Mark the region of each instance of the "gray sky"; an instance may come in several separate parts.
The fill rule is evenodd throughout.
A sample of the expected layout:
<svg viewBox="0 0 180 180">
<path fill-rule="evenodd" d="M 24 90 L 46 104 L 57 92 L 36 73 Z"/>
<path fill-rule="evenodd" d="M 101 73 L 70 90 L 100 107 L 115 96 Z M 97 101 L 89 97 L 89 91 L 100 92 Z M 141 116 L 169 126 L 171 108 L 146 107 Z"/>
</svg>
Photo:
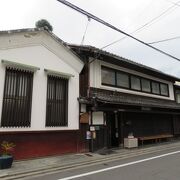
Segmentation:
<svg viewBox="0 0 180 180">
<path fill-rule="evenodd" d="M 174 37 L 180 36 L 180 6 L 172 4 L 174 3 L 180 3 L 178 0 L 67 0 L 70 2 L 99 17 L 124 31 L 130 33 L 158 16 L 169 8 L 169 10 L 163 15 L 138 32 L 132 35 L 146 42 L 151 42 Z M 84 16 L 67 7 L 55 0 L 0 0 L 1 5 L 0 8 L 0 30 L 4 30 L 24 28 L 32 28 L 37 20 L 44 18 L 50 22 L 54 28 L 53 32 L 63 40 L 70 43 L 80 44 L 84 33 L 87 22 L 87 17 Z M 126 38 L 103 50 L 111 52 L 132 60 L 136 61 L 163 71 L 170 74 L 180 77 L 180 62 L 165 56 L 135 41 L 128 38 Z M 92 20 L 91 20 L 88 27 L 84 43 L 90 45 L 100 48 L 125 36 L 112 30 Z M 180 45 L 180 39 L 178 39 L 162 43 L 154 44 L 154 46 L 171 54 L 179 58 L 180 58 L 180 53 L 179 49 Z"/>
</svg>

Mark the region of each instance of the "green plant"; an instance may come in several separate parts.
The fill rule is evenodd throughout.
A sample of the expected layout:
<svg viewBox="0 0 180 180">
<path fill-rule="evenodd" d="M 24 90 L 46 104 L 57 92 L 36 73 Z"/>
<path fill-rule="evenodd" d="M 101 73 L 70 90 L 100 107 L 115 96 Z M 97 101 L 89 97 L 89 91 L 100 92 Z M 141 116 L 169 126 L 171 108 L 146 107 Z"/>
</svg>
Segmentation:
<svg viewBox="0 0 180 180">
<path fill-rule="evenodd" d="M 35 23 L 36 28 L 44 28 L 46 30 L 53 31 L 53 27 L 46 19 L 42 19 L 38 21 Z"/>
<path fill-rule="evenodd" d="M 11 142 L 4 141 L 1 143 L 2 155 L 3 156 L 11 155 L 11 153 L 14 149 L 14 148 L 16 145 L 15 144 Z"/>
</svg>

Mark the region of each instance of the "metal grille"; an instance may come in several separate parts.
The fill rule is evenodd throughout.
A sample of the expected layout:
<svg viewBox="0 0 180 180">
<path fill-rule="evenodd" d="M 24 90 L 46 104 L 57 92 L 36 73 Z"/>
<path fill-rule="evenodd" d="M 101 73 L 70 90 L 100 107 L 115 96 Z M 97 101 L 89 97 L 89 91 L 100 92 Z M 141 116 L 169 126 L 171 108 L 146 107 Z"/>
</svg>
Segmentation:
<svg viewBox="0 0 180 180">
<path fill-rule="evenodd" d="M 68 124 L 68 85 L 68 81 L 67 79 L 59 78 L 61 77 L 48 76 L 47 94 L 47 98 L 46 117 L 46 126 L 50 127 L 67 126 Z"/>
<path fill-rule="evenodd" d="M 30 127 L 31 115 L 32 92 L 33 80 L 33 74 L 34 73 L 21 70 L 17 70 L 12 68 L 6 68 L 5 81 L 4 92 L 3 103 L 2 114 L 1 123 L 1 127 Z"/>
</svg>

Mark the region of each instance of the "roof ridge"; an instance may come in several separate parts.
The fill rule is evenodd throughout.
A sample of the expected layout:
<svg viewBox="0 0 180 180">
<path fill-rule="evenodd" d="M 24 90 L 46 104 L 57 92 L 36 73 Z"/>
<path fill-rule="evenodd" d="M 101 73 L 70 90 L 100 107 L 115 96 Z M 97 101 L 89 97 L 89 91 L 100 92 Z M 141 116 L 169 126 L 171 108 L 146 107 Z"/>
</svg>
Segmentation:
<svg viewBox="0 0 180 180">
<path fill-rule="evenodd" d="M 142 63 L 137 62 L 133 60 L 125 58 L 114 53 L 112 53 L 108 51 L 106 51 L 102 49 L 98 48 L 94 46 L 88 45 L 82 45 L 72 44 L 68 44 L 68 46 L 73 47 L 73 46 L 75 47 L 88 48 L 93 50 L 93 49 L 98 51 L 104 54 L 109 56 L 113 56 L 115 58 L 119 60 L 121 60 L 128 63 L 139 66 L 140 67 L 148 69 L 162 74 L 173 78 L 178 79 L 180 80 L 179 78 L 170 74 L 164 72 L 155 68 L 145 65 Z"/>
</svg>

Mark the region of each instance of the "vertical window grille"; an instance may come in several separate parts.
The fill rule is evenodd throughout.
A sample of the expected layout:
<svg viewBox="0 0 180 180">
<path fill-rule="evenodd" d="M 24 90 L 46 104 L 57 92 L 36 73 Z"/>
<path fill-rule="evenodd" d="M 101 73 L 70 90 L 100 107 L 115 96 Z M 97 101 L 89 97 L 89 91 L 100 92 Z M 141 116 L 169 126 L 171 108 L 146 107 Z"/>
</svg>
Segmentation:
<svg viewBox="0 0 180 180">
<path fill-rule="evenodd" d="M 3 104 L 1 122 L 1 127 L 30 127 L 31 113 L 32 94 L 33 78 L 33 73 L 22 70 L 18 70 L 11 68 L 6 68 L 5 81 L 4 91 Z"/>
<path fill-rule="evenodd" d="M 52 127 L 67 126 L 68 124 L 68 79 L 65 79 L 60 77 L 50 76 L 49 74 L 48 78 L 47 89 L 47 100 L 46 119 L 46 127 Z"/>
</svg>

